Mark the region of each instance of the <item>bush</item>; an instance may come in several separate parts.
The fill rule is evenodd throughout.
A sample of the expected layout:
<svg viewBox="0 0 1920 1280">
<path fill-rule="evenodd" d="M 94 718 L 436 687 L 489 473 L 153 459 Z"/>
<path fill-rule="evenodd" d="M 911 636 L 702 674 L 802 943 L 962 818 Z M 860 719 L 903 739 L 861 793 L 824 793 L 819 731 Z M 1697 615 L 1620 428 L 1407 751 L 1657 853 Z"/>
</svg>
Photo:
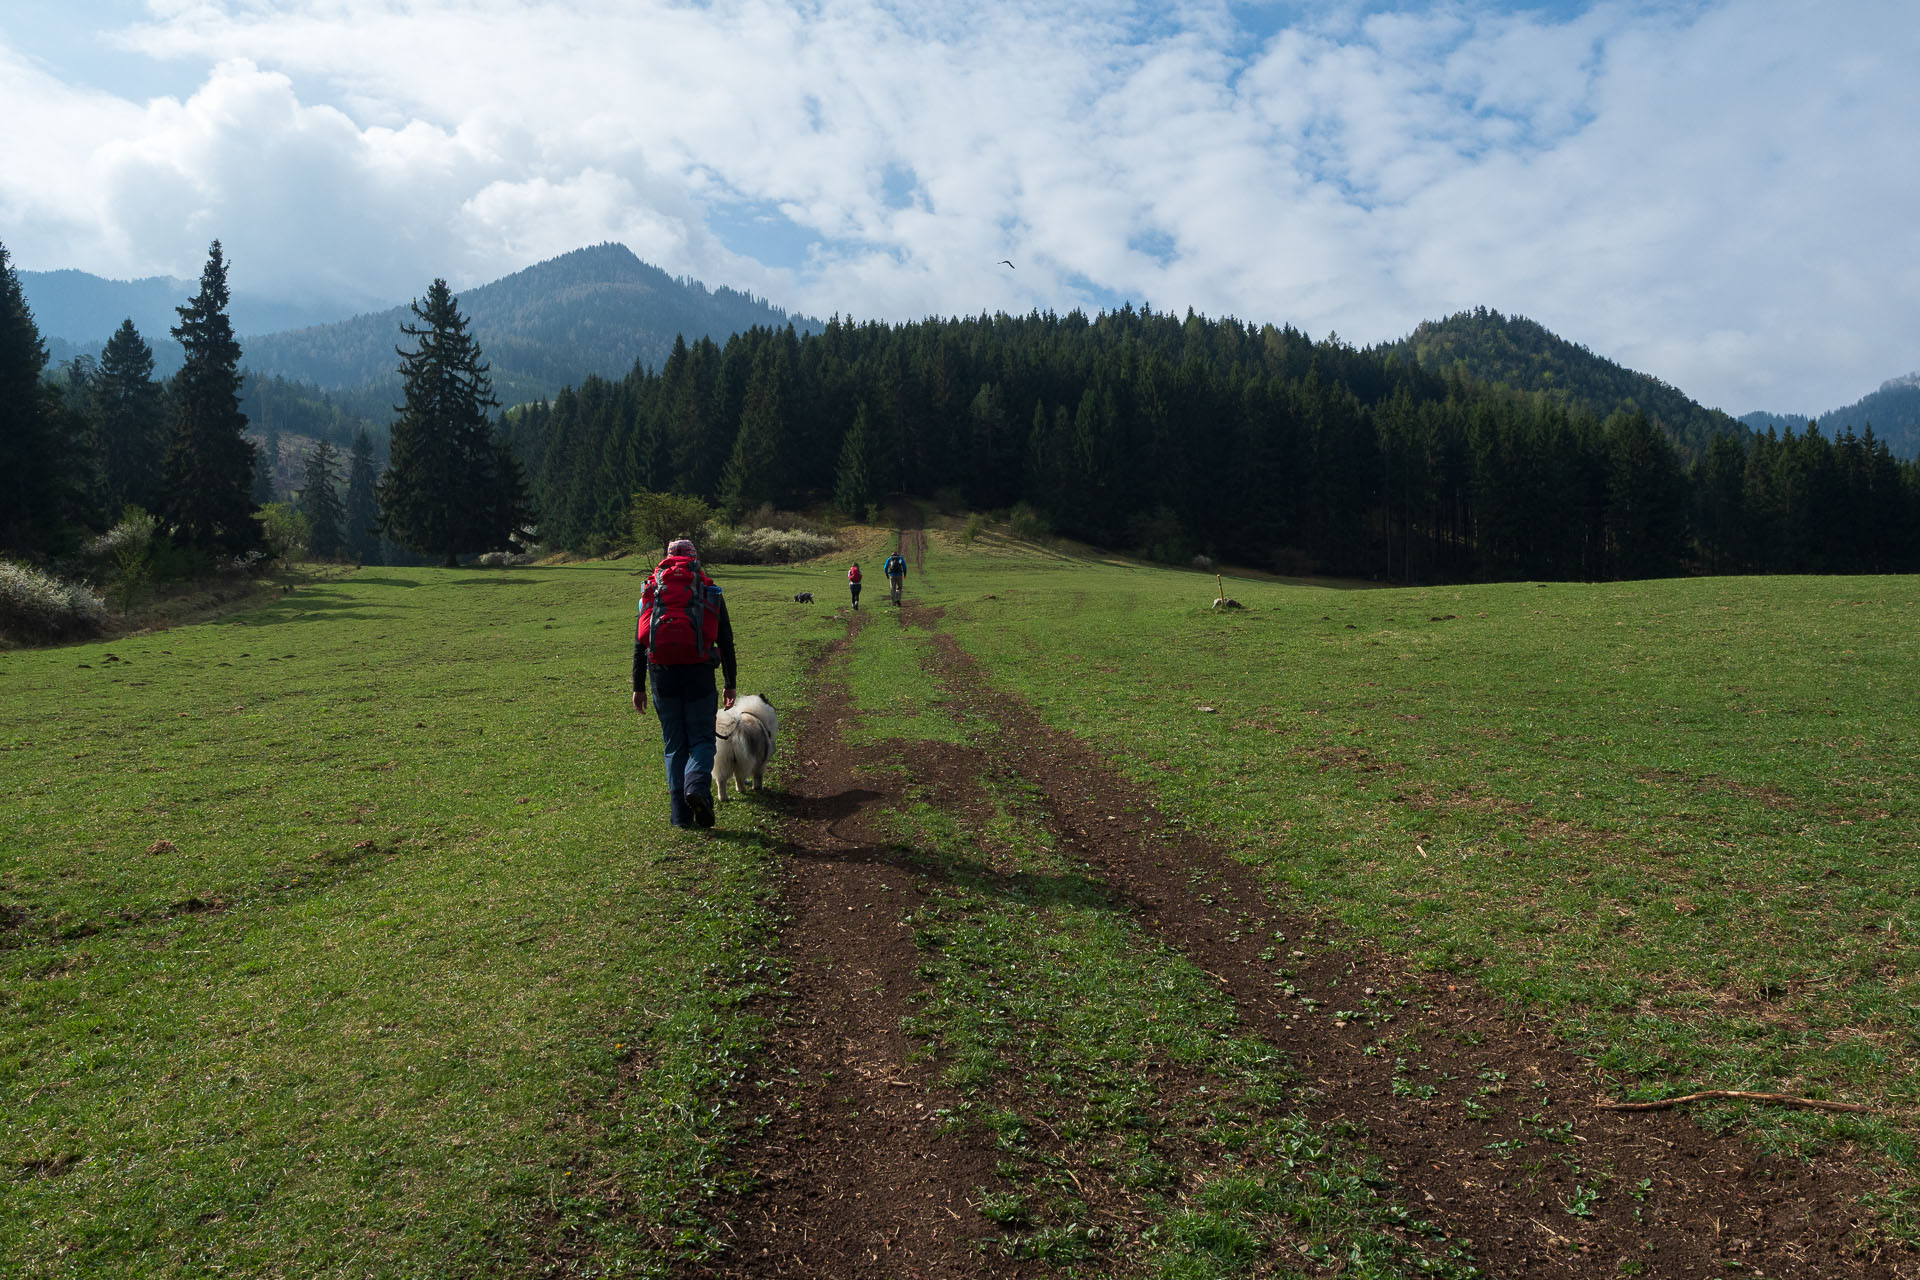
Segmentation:
<svg viewBox="0 0 1920 1280">
<path fill-rule="evenodd" d="M 108 617 L 105 600 L 83 585 L 67 582 L 26 566 L 0 560 L 0 630 L 15 638 L 48 640 L 95 635 L 102 630 Z"/>
<path fill-rule="evenodd" d="M 986 520 L 983 514 L 975 512 L 970 516 L 963 532 L 963 539 L 966 544 L 972 545 L 986 528 Z"/>
<path fill-rule="evenodd" d="M 721 526 L 708 531 L 704 542 L 698 543 L 702 561 L 709 564 L 782 564 L 829 554 L 839 545 L 833 535 L 808 529 L 738 528 Z"/>
<path fill-rule="evenodd" d="M 759 528 L 742 535 L 739 541 L 755 555 L 758 563 L 787 563 L 829 554 L 837 548 L 837 542 L 832 536 L 810 530 L 794 528 L 786 529 Z"/>
<path fill-rule="evenodd" d="M 1168 564 L 1176 564 L 1186 559 L 1190 550 L 1190 544 L 1176 514 L 1163 503 L 1150 512 L 1137 514 L 1128 521 L 1128 532 L 1136 553 L 1142 558 Z"/>
<path fill-rule="evenodd" d="M 1009 520 L 1014 536 L 1027 541 L 1043 541 L 1051 536 L 1052 531 L 1050 523 L 1045 515 L 1029 503 L 1022 501 L 1013 508 Z"/>
<path fill-rule="evenodd" d="M 154 545 L 158 523 L 156 518 L 137 505 L 128 505 L 121 520 L 113 529 L 97 538 L 88 546 L 88 553 L 106 568 L 106 577 L 123 615 L 130 611 L 133 604 L 152 579 L 154 572 Z"/>
<path fill-rule="evenodd" d="M 304 553 L 311 535 L 310 521 L 306 514 L 288 502 L 265 503 L 255 514 L 261 524 L 268 550 L 274 560 L 288 562 L 297 554 Z"/>
<path fill-rule="evenodd" d="M 716 512 L 710 505 L 697 497 L 662 492 L 640 491 L 631 496 L 629 508 L 629 523 L 636 547 L 642 556 L 656 558 L 664 553 L 665 546 L 674 539 L 684 537 L 693 540 L 706 558 L 707 544 L 712 538 L 712 526 Z"/>
</svg>

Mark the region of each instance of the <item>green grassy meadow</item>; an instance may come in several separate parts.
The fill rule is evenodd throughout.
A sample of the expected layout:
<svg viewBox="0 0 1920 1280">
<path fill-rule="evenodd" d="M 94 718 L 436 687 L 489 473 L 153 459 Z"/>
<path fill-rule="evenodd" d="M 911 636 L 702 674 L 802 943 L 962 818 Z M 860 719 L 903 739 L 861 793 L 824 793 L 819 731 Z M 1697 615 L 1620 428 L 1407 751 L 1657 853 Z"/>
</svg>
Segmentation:
<svg viewBox="0 0 1920 1280">
<path fill-rule="evenodd" d="M 1796 1147 L 1858 1137 L 1911 1169 L 1920 1063 L 1920 721 L 1920 581 L 1910 578 L 1751 578 L 1352 591 L 1235 580 L 1242 611 L 1211 613 L 1214 577 L 1093 563 L 1065 571 L 1040 562 L 981 557 L 935 561 L 946 626 L 1010 690 L 1106 751 L 1185 819 L 1212 828 L 1306 903 L 1429 967 L 1466 973 L 1521 1007 L 1543 1011 L 1607 1068 L 1655 1093 L 1713 1087 L 1790 1091 L 1875 1104 L 1884 1118 L 1709 1111 L 1707 1123 L 1756 1122 L 1764 1141 Z"/>
<path fill-rule="evenodd" d="M 728 1179 L 726 1086 L 751 1064 L 760 1028 L 747 999 L 777 977 L 764 952 L 779 925 L 772 811 L 729 804 L 715 834 L 668 829 L 655 725 L 627 705 L 636 561 L 512 570 L 367 569 L 224 620 L 105 643 L 0 655 L 0 1274 L 318 1276 L 526 1274 L 589 1253 L 598 1274 L 649 1274 L 710 1247 L 701 1206 Z M 1915 815 L 1920 581 L 1901 578 L 1782 578 L 1368 590 L 1231 580 L 1245 611 L 1212 614 L 1213 576 L 1100 562 L 938 534 L 907 587 L 1008 691 L 1103 749 L 1179 820 L 1206 826 L 1311 907 L 1420 964 L 1459 973 L 1552 1022 L 1639 1097 L 1706 1086 L 1791 1091 L 1873 1104 L 1873 1116 L 1705 1110 L 1700 1118 L 1796 1151 L 1858 1149 L 1912 1177 L 1920 1026 L 1920 815 Z M 743 689 L 800 709 L 818 653 L 844 631 L 838 565 L 721 569 L 739 639 Z M 852 681 L 867 738 L 953 738 L 967 729 L 919 695 L 922 634 L 876 616 L 831 677 Z M 1067 900 L 1056 937 L 1029 920 L 972 938 L 990 962 L 1030 947 L 1111 967 L 1111 987 L 1188 1003 L 1203 1039 L 1219 1020 L 1199 995 L 1153 983 L 1116 925 Z M 911 838 L 952 843 L 937 812 L 902 815 Z M 1246 1125 L 1279 1123 L 1249 1099 Z"/>
<path fill-rule="evenodd" d="M 635 566 L 619 563 L 552 570 L 368 570 L 218 623 L 91 645 L 1 656 L 0 902 L 8 915 L 0 966 L 0 1071 L 7 1192 L 0 1213 L 0 1272 L 29 1276 L 90 1274 L 451 1275 L 522 1271 L 591 1243 L 610 1272 L 705 1246 L 698 1231 L 676 1244 L 675 1225 L 721 1177 L 714 1101 L 756 1034 L 736 1007 L 759 973 L 770 841 L 742 805 L 716 840 L 667 828 L 657 726 L 628 705 Z M 788 706 L 798 702 L 803 660 L 832 624 L 773 609 L 778 577 L 747 570 L 726 576 L 749 686 Z"/>
</svg>

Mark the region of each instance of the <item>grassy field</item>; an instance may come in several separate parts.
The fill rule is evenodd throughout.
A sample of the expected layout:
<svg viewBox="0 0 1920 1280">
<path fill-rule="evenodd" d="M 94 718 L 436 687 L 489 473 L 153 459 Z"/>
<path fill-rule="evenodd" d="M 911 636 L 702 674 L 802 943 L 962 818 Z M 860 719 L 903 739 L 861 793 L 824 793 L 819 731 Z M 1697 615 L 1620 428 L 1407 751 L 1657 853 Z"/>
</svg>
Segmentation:
<svg viewBox="0 0 1920 1280">
<path fill-rule="evenodd" d="M 5 655 L 0 746 L 0 941 L 0 1096 L 5 1098 L 0 1273 L 23 1274 L 457 1275 L 529 1270 L 592 1243 L 610 1271 L 705 1247 L 700 1232 L 676 1243 L 675 1225 L 723 1174 L 711 1142 L 727 1122 L 712 1106 L 756 1031 L 736 1010 L 761 965 L 769 841 L 742 809 L 717 840 L 667 828 L 656 726 L 627 706 L 635 577 L 614 563 L 549 571 L 368 570 L 228 620 L 116 642 Z M 789 706 L 798 703 L 803 661 L 829 621 L 772 612 L 781 588 L 766 574 L 727 575 L 750 686 Z"/>
<path fill-rule="evenodd" d="M 928 598 L 947 604 L 946 626 L 1012 691 L 1110 753 L 1187 819 L 1214 829 L 1303 900 L 1386 946 L 1549 1014 L 1606 1067 L 1657 1092 L 1713 1087 L 1779 1090 L 1867 1101 L 1888 1114 L 1872 1121 L 1812 1113 L 1706 1113 L 1708 1124 L 1760 1123 L 1763 1141 L 1797 1147 L 1859 1137 L 1911 1170 L 1920 1077 L 1919 723 L 1920 582 L 1910 578 L 1717 579 L 1360 591 L 1238 581 L 1230 589 L 1247 609 L 1213 614 L 1214 578 L 1090 563 L 1071 568 L 1006 555 L 936 558 Z"/>
<path fill-rule="evenodd" d="M 524 1273 L 589 1250 L 602 1272 L 644 1272 L 708 1247 L 700 1206 L 726 1180 L 724 1095 L 761 1033 L 742 1003 L 773 975 L 763 949 L 778 924 L 770 811 L 728 805 L 717 839 L 666 828 L 656 729 L 626 706 L 634 563 L 498 571 L 368 570 L 223 621 L 114 642 L 0 656 L 0 1273 L 81 1274 L 324 1276 Z M 1111 754 L 1174 815 L 1210 828 L 1305 902 L 1380 944 L 1538 1010 L 1640 1094 L 1719 1086 L 1830 1095 L 1875 1105 L 1874 1117 L 1706 1111 L 1776 1147 L 1831 1150 L 1848 1141 L 1912 1173 L 1920 1005 L 1915 706 L 1920 583 L 1909 579 L 1750 579 L 1365 591 L 1234 581 L 1245 611 L 1212 614 L 1213 577 L 1087 561 L 938 535 L 909 588 L 1008 691 Z M 835 566 L 725 570 L 745 686 L 789 711 L 805 705 L 813 657 L 840 632 Z M 950 738 L 964 727 L 915 697 L 920 634 L 869 625 L 846 666 L 874 737 Z M 1115 927 L 1063 903 L 1057 935 L 996 926 L 969 938 L 987 959 L 1045 946 L 1190 1011 L 1169 1021 L 1210 1036 L 1213 1014 L 1195 991 L 1150 985 Z M 902 817 L 931 848 L 948 839 L 935 812 Z"/>
</svg>

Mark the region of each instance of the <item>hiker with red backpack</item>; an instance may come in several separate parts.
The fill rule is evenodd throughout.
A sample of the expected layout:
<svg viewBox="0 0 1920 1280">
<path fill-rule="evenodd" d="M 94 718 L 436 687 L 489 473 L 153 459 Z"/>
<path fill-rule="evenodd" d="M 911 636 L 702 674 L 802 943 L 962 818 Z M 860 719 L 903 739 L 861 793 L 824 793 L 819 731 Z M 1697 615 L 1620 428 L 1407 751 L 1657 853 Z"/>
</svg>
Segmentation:
<svg viewBox="0 0 1920 1280">
<path fill-rule="evenodd" d="M 860 567 L 857 561 L 852 563 L 852 565 L 848 573 L 848 581 L 851 592 L 853 609 L 858 610 L 862 576 Z"/>
<path fill-rule="evenodd" d="M 646 710 L 649 684 L 663 736 L 665 765 L 670 795 L 670 822 L 675 827 L 713 827 L 714 813 L 711 778 L 715 753 L 716 710 L 734 707 L 737 670 L 733 634 L 722 591 L 701 569 L 693 543 L 683 538 L 668 545 L 667 554 L 648 577 L 640 597 L 633 665 L 632 704 L 637 713 Z M 713 680 L 716 662 L 724 669 L 724 689 L 717 694 Z"/>
</svg>

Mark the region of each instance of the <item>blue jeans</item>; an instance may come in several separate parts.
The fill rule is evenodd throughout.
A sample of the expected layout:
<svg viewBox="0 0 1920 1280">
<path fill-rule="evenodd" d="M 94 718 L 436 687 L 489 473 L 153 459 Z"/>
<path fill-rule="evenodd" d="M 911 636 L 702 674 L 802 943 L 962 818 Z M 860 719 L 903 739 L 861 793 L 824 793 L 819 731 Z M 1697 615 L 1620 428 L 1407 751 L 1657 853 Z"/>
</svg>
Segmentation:
<svg viewBox="0 0 1920 1280">
<path fill-rule="evenodd" d="M 649 681 L 655 710 L 662 728 L 665 766 L 675 822 L 681 821 L 686 794 L 710 796 L 715 747 L 715 718 L 719 703 L 712 666 L 703 665 L 671 667 L 649 666 Z"/>
</svg>

